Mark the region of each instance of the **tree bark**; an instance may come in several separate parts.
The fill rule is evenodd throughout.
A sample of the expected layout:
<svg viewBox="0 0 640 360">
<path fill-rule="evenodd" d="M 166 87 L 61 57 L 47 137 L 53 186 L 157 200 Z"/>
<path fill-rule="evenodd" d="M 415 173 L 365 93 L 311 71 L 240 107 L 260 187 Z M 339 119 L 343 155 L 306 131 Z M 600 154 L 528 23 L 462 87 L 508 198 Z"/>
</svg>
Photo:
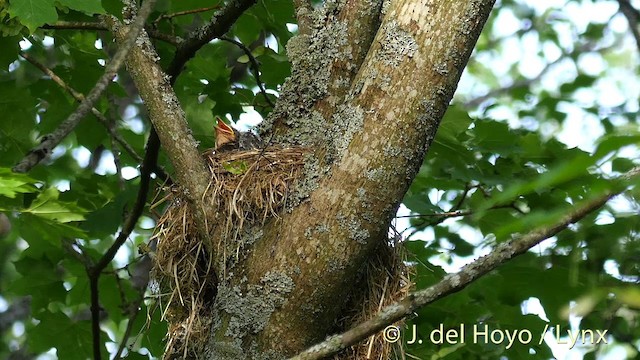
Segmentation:
<svg viewBox="0 0 640 360">
<path fill-rule="evenodd" d="M 126 59 L 127 68 L 149 113 L 149 117 L 175 169 L 177 180 L 185 197 L 189 202 L 196 221 L 201 238 L 208 244 L 207 210 L 204 204 L 203 197 L 208 186 L 210 175 L 207 167 L 188 126 L 184 112 L 170 83 L 170 78 L 162 70 L 158 62 L 159 58 L 148 37 L 146 31 L 142 30 L 135 47 L 130 51 Z M 118 42 L 123 42 L 128 31 L 128 27 L 121 24 L 114 18 L 106 17 L 107 26 L 114 34 Z"/>
<path fill-rule="evenodd" d="M 215 322 L 208 357 L 214 359 L 232 355 L 236 358 L 256 358 L 267 353 L 279 356 L 291 356 L 325 337 L 330 332 L 358 278 L 358 272 L 377 245 L 386 238 L 390 221 L 421 164 L 493 4 L 493 0 L 430 0 L 419 2 L 412 0 L 393 0 L 379 8 L 384 15 L 378 28 L 377 21 L 364 21 L 365 30 L 357 31 L 358 11 L 349 11 L 361 7 L 364 2 L 350 1 L 339 3 L 329 2 L 309 18 L 316 19 L 307 32 L 291 40 L 288 48 L 293 67 L 292 79 L 286 83 L 276 108 L 264 127 L 266 132 L 273 131 L 279 141 L 312 146 L 318 149 L 315 159 L 308 160 L 317 167 L 307 172 L 308 197 L 291 211 L 262 228 L 263 236 L 240 263 L 236 264 L 228 280 L 220 284 L 213 315 Z M 365 39 L 372 31 L 376 34 L 372 42 Z M 355 52 L 367 56 L 347 58 Z M 344 34 L 359 34 L 360 40 Z M 354 44 L 366 48 L 354 50 Z"/>
</svg>

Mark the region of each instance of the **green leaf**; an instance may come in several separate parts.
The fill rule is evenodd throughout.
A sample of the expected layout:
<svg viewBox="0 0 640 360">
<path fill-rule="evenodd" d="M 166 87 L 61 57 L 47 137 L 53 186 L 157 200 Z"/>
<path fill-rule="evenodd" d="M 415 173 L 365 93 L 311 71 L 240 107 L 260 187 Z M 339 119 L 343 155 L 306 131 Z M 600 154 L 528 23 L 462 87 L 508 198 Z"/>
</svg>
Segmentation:
<svg viewBox="0 0 640 360">
<path fill-rule="evenodd" d="M 411 194 L 413 193 L 407 193 L 403 200 L 403 204 L 413 212 L 422 215 L 435 215 L 444 212 L 444 210 L 436 205 L 432 204 L 427 194 L 423 193 Z M 433 219 L 437 219 L 439 216 L 433 216 Z"/>
<path fill-rule="evenodd" d="M 127 209 L 127 205 L 131 206 L 135 198 L 137 191 L 134 187 L 127 187 L 125 190 L 120 192 L 107 202 L 96 210 L 88 214 L 85 221 L 82 224 L 82 228 L 88 231 L 93 236 L 103 237 L 116 232 L 118 228 L 123 222 L 123 212 Z"/>
<path fill-rule="evenodd" d="M 0 154 L 0 165 L 5 166 L 12 166 L 23 157 L 33 145 L 30 135 L 36 125 L 36 108 L 38 101 L 31 93 L 29 88 L 19 85 L 14 81 L 0 81 L 0 114 L 4 115 L 0 123 Z"/>
<path fill-rule="evenodd" d="M 104 7 L 105 11 L 111 15 L 116 16 L 118 19 L 122 19 L 122 10 L 124 5 L 122 1 L 118 0 L 102 0 L 102 6 Z"/>
<path fill-rule="evenodd" d="M 227 79 L 218 78 L 217 80 L 209 83 L 205 88 L 205 92 L 211 100 L 215 101 L 215 105 L 213 109 L 214 113 L 221 114 L 229 113 L 234 120 L 239 118 L 240 114 L 244 112 L 241 104 L 239 104 L 235 96 L 230 93 L 230 86 Z"/>
<path fill-rule="evenodd" d="M 5 196 L 13 199 L 19 193 L 27 193 L 34 192 L 38 189 L 33 185 L 37 182 L 24 174 L 15 173 L 7 168 L 0 168 L 0 196 Z M 0 210 L 6 211 L 10 209 L 4 209 L 0 207 Z"/>
<path fill-rule="evenodd" d="M 516 146 L 516 141 L 518 138 L 515 134 L 511 132 L 507 124 L 495 121 L 476 121 L 473 133 L 479 149 L 485 151 L 493 151 L 503 153 L 510 153 Z"/>
<path fill-rule="evenodd" d="M 283 56 L 268 48 L 264 48 L 263 54 L 256 58 L 258 59 L 260 65 L 261 79 L 268 88 L 275 89 L 284 82 L 285 78 L 289 76 L 291 72 L 290 64 L 285 56 Z"/>
<path fill-rule="evenodd" d="M 74 203 L 58 201 L 59 192 L 54 188 L 49 188 L 38 195 L 29 208 L 22 211 L 50 220 L 54 220 L 61 223 L 65 223 L 75 221 L 80 221 L 84 219 L 85 210 L 78 206 Z"/>
<path fill-rule="evenodd" d="M 267 48 L 264 46 L 259 46 L 252 50 L 252 55 L 255 57 L 257 57 L 264 54 Z"/>
<path fill-rule="evenodd" d="M 101 296 L 100 300 L 101 304 L 110 315 L 110 319 L 116 322 L 122 321 L 126 315 L 121 310 L 123 306 L 121 295 L 131 294 L 131 284 L 129 281 L 120 283 L 113 275 L 107 275 L 101 277 L 99 284 L 99 292 Z M 112 291 L 115 289 L 119 289 L 119 291 Z"/>
<path fill-rule="evenodd" d="M 225 47 L 221 46 L 221 44 L 209 44 L 203 47 L 199 52 L 202 56 L 198 56 L 191 60 L 189 68 L 191 73 L 199 80 L 204 79 L 210 82 L 222 77 L 228 77 L 229 71 L 226 67 L 226 54 L 224 51 Z"/>
<path fill-rule="evenodd" d="M 462 107 L 458 105 L 454 105 L 449 107 L 445 114 L 437 131 L 436 138 L 441 140 L 447 140 L 453 142 L 457 142 L 457 136 L 467 130 L 473 121 Z"/>
<path fill-rule="evenodd" d="M 29 244 L 32 251 L 41 252 L 45 252 L 61 248 L 61 238 L 86 238 L 86 234 L 76 227 L 26 213 L 22 213 L 18 218 L 19 229 L 21 237 Z"/>
<path fill-rule="evenodd" d="M 56 270 L 56 265 L 49 259 L 45 256 L 37 259 L 28 257 L 24 257 L 14 263 L 15 268 L 22 276 L 15 280 L 9 287 L 9 291 L 18 295 L 28 295 L 32 297 L 32 308 L 37 309 L 46 308 L 51 302 L 64 302 L 66 295 L 66 291 L 64 287 L 60 272 Z"/>
<path fill-rule="evenodd" d="M 38 315 L 39 322 L 34 329 L 30 331 L 28 338 L 29 347 L 31 351 L 44 352 L 55 346 L 57 350 L 57 355 L 59 359 L 77 360 L 90 358 L 92 353 L 92 334 L 89 321 L 82 321 L 74 320 L 63 313 L 58 311 L 54 312 L 45 311 Z M 102 346 L 104 359 L 109 357 L 106 353 L 106 349 Z M 52 334 L 60 334 L 60 336 L 52 336 Z"/>
<path fill-rule="evenodd" d="M 514 216 L 512 214 L 512 210 L 504 209 L 493 209 L 488 211 L 480 218 L 478 224 L 481 231 L 485 236 L 489 234 L 494 233 L 495 234 L 497 230 L 506 224 L 514 220 Z"/>
<path fill-rule="evenodd" d="M 63 5 L 68 7 L 71 9 L 83 12 L 88 15 L 101 14 L 106 13 L 102 5 L 100 0 L 57 0 Z"/>
<path fill-rule="evenodd" d="M 38 27 L 39 27 L 45 24 L 50 24 L 56 22 L 58 17 L 53 0 L 12 0 L 9 5 L 9 13 L 13 16 L 17 16 L 21 23 L 27 27 L 32 34 Z"/>
<path fill-rule="evenodd" d="M 5 69 L 13 62 L 18 59 L 18 54 L 20 49 L 19 42 L 22 38 L 21 36 L 9 36 L 11 37 L 4 36 L 0 36 L 0 49 L 4 49 L 0 53 L 0 68 Z M 23 26 L 17 25 L 21 28 Z"/>
<path fill-rule="evenodd" d="M 640 290 L 636 287 L 625 288 L 616 290 L 616 295 L 618 299 L 621 303 L 625 304 L 632 308 L 640 309 Z"/>
<path fill-rule="evenodd" d="M 594 156 L 598 157 L 602 157 L 606 155 L 611 152 L 616 151 L 625 146 L 630 145 L 636 145 L 640 144 L 640 135 L 621 135 L 616 134 L 603 137 L 598 146 Z"/>
<path fill-rule="evenodd" d="M 244 55 L 240 55 L 242 56 L 238 57 L 237 62 L 241 63 L 245 64 L 243 63 L 247 63 L 249 62 L 249 58 L 246 54 Z"/>
<path fill-rule="evenodd" d="M 635 167 L 636 165 L 632 160 L 624 158 L 617 158 L 612 161 L 612 170 L 620 173 L 624 173 L 629 171 Z"/>
<path fill-rule="evenodd" d="M 547 191 L 560 184 L 584 175 L 588 167 L 594 164 L 595 158 L 582 154 L 578 154 L 575 158 L 558 165 L 552 169 L 542 174 L 531 181 L 527 182 L 520 181 L 512 185 L 497 195 L 488 200 L 481 206 L 481 210 L 485 210 L 495 205 L 509 202 L 515 200 L 517 196 L 521 196 L 533 192 Z"/>
<path fill-rule="evenodd" d="M 226 162 L 222 164 L 225 170 L 235 175 L 239 175 L 244 174 L 247 170 L 248 167 L 246 162 L 244 161 L 238 160 L 240 161 L 236 161 Z"/>
<path fill-rule="evenodd" d="M 167 329 L 167 322 L 161 319 L 161 315 L 162 311 L 154 310 L 156 311 L 150 311 L 145 304 L 141 310 L 141 314 L 149 313 L 149 317 L 141 316 L 136 316 L 136 325 L 133 329 L 141 329 L 138 331 L 144 331 L 147 336 L 142 336 L 141 345 L 145 347 L 157 358 L 161 358 L 164 350 L 164 342 L 161 340 L 166 337 Z M 150 307 L 153 308 L 157 304 L 151 304 Z"/>
<path fill-rule="evenodd" d="M 181 102 L 183 107 L 191 129 L 194 136 L 199 143 L 201 149 L 211 148 L 214 147 L 213 124 L 214 115 L 212 113 L 212 109 L 217 104 L 209 98 L 205 98 L 201 101 L 194 97 L 185 97 Z"/>
</svg>

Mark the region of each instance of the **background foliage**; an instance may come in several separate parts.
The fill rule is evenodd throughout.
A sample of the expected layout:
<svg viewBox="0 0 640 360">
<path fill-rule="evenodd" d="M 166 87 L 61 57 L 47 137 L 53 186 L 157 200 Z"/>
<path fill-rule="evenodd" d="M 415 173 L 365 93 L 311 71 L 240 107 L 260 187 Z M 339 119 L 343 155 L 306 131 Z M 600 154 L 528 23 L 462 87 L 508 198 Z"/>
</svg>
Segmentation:
<svg viewBox="0 0 640 360">
<path fill-rule="evenodd" d="M 416 266 L 416 288 L 425 288 L 494 246 L 534 227 L 551 223 L 575 204 L 603 192 L 606 180 L 638 166 L 638 94 L 638 49 L 617 1 L 498 1 L 424 164 L 406 197 L 396 226 L 408 240 L 409 261 Z M 87 117 L 47 160 L 26 175 L 12 173 L 10 169 L 46 134 L 54 130 L 78 104 L 67 92 L 20 55 L 24 54 L 49 68 L 79 93 L 88 93 L 104 70 L 104 63 L 114 51 L 113 39 L 107 31 L 45 28 L 48 23 L 97 21 L 98 14 L 119 14 L 122 5 L 116 0 L 90 1 L 13 0 L 1 2 L 0 77 L 0 208 L 9 218 L 13 228 L 0 243 L 0 341 L 0 357 L 31 358 L 44 353 L 63 359 L 84 359 L 91 356 L 88 280 L 84 265 L 97 262 L 113 241 L 136 197 L 140 162 L 117 143 L 96 117 Z M 419 311 L 407 325 L 416 324 L 421 340 L 441 324 L 446 328 L 485 323 L 492 329 L 528 329 L 538 337 L 547 323 L 562 329 L 607 329 L 609 345 L 580 346 L 572 351 L 588 358 L 611 356 L 632 358 L 640 353 L 640 238 L 639 208 L 636 190 L 612 201 L 608 206 L 463 290 Z M 174 86 L 195 136 L 203 149 L 213 146 L 212 120 L 216 115 L 233 120 L 254 120 L 269 113 L 270 107 L 257 87 L 249 56 L 234 43 L 216 39 L 202 48 L 181 74 Z M 125 337 L 128 358 L 160 357 L 165 327 L 153 298 L 142 299 L 147 280 L 137 280 L 145 270 L 137 248 L 149 239 L 157 213 L 150 208 L 99 281 L 106 352 L 114 353 Z M 260 65 L 260 77 L 272 101 L 290 70 L 284 47 L 295 31 L 292 2 L 281 0 L 262 0 L 244 14 L 225 36 L 246 45 Z M 142 155 L 150 124 L 127 74 L 123 70 L 96 107 L 138 155 Z M 408 346 L 407 352 L 419 358 L 547 358 L 562 356 L 568 347 L 554 344 L 553 338 L 538 346 L 536 337 L 531 345 L 462 344 L 434 346 L 428 341 Z M 211 16 L 216 4 L 203 0 L 159 1 L 148 27 L 181 38 Z M 163 67 L 168 65 L 176 48 L 168 41 L 154 39 Z M 169 162 L 161 156 L 160 164 L 171 172 Z M 203 10 L 192 14 L 178 14 L 193 9 Z"/>
</svg>

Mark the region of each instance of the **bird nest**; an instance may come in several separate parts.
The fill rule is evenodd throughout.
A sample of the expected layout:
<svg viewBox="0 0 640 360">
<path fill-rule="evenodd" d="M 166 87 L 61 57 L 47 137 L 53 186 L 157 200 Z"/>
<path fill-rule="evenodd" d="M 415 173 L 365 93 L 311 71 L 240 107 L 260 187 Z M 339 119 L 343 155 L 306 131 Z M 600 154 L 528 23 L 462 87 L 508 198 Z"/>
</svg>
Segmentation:
<svg viewBox="0 0 640 360">
<path fill-rule="evenodd" d="M 163 189 L 164 197 L 152 205 L 153 209 L 163 204 L 165 209 L 156 226 L 152 240 L 157 239 L 153 275 L 155 291 L 162 309 L 162 318 L 168 322 L 167 342 L 164 359 L 187 358 L 198 358 L 207 342 L 212 322 L 210 315 L 212 302 L 215 297 L 219 275 L 223 277 L 231 262 L 241 254 L 240 250 L 252 240 L 250 229 L 278 216 L 294 183 L 302 174 L 306 148 L 269 147 L 263 150 L 235 151 L 216 153 L 210 150 L 204 153 L 211 175 L 210 182 L 204 197 L 209 215 L 208 222 L 209 237 L 207 245 L 200 240 L 191 208 L 180 188 L 176 185 Z M 384 306 L 406 296 L 412 284 L 401 243 L 382 243 L 364 269 L 362 291 L 354 293 L 347 307 L 351 309 L 337 326 L 345 329 L 369 318 Z M 363 344 L 355 345 L 341 353 L 336 359 L 387 359 L 394 350 L 394 346 L 377 334 Z M 213 251 L 221 262 L 214 264 Z"/>
<path fill-rule="evenodd" d="M 247 239 L 246 229 L 250 225 L 263 224 L 266 220 L 277 216 L 284 205 L 292 185 L 302 172 L 305 149 L 299 148 L 269 147 L 265 149 L 242 151 L 238 150 L 218 153 L 208 149 L 203 155 L 207 162 L 211 175 L 210 182 L 204 197 L 209 217 L 207 221 L 209 233 L 209 244 L 200 241 L 191 208 L 180 188 L 174 185 L 165 190 L 166 195 L 154 204 L 152 208 L 166 203 L 166 209 L 157 224 L 152 239 L 158 239 L 153 273 L 163 310 L 162 317 L 168 321 L 169 329 L 165 358 L 182 357 L 198 353 L 204 344 L 210 328 L 207 312 L 214 298 L 218 280 L 215 273 L 223 274 L 228 261 L 239 254 Z M 214 264 L 212 252 L 218 254 L 217 258 L 223 259 L 223 264 Z"/>
</svg>

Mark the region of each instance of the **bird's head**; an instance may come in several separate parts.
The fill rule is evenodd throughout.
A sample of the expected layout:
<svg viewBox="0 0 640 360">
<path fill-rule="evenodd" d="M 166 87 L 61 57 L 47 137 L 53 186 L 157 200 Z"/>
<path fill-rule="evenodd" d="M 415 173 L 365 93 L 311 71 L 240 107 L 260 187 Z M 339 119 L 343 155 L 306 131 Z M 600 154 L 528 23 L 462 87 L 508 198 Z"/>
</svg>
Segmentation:
<svg viewBox="0 0 640 360">
<path fill-rule="evenodd" d="M 237 140 L 237 136 L 235 130 L 224 122 L 220 117 L 216 117 L 216 122 L 214 126 L 214 130 L 216 135 L 216 149 L 218 149 L 224 145 L 228 143 L 234 142 Z"/>
</svg>

